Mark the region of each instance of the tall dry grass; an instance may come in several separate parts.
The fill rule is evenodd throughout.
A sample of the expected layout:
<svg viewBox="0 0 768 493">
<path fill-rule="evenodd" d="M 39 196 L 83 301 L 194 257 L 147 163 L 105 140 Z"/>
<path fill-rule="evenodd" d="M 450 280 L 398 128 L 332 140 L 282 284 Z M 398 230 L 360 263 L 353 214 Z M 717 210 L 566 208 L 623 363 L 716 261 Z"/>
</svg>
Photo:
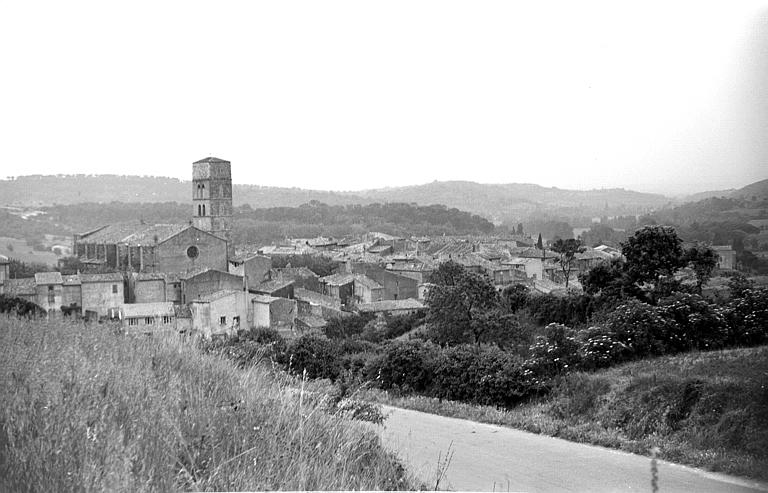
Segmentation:
<svg viewBox="0 0 768 493">
<path fill-rule="evenodd" d="M 21 320 L 3 316 L 0 324 L 0 491 L 107 491 L 364 489 L 368 490 L 409 489 L 415 486 L 394 457 L 382 449 L 376 435 L 355 424 L 323 411 L 317 399 L 310 399 L 284 380 L 261 369 L 240 370 L 221 358 L 200 353 L 197 347 L 174 338 L 126 337 L 109 325 Z"/>
</svg>

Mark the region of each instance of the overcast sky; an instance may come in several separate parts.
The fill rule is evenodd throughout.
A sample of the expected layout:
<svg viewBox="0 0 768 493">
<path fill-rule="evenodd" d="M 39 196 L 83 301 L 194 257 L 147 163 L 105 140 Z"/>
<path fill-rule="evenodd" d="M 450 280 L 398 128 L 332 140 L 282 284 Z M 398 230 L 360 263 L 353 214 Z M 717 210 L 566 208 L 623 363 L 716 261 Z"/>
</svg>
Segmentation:
<svg viewBox="0 0 768 493">
<path fill-rule="evenodd" d="M 7 1 L 0 4 L 0 143 L 4 162 L 0 176 L 65 173 L 108 173 L 169 176 L 190 179 L 192 162 L 211 155 L 232 161 L 235 183 L 341 190 L 417 184 L 438 180 L 468 180 L 487 183 L 521 182 L 578 189 L 612 187 L 675 193 L 739 187 L 768 177 L 768 1 L 676 2 L 495 1 L 354 1 L 184 2 L 59 2 Z"/>
</svg>

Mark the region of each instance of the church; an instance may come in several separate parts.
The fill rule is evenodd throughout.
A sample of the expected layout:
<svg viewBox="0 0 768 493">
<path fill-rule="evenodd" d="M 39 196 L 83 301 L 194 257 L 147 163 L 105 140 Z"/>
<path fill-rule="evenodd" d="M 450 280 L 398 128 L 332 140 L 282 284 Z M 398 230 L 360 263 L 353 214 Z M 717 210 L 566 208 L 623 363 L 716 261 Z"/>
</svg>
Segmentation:
<svg viewBox="0 0 768 493">
<path fill-rule="evenodd" d="M 192 202 L 192 213 L 190 222 L 186 224 L 148 224 L 142 221 L 106 225 L 91 231 L 74 236 L 74 254 L 85 263 L 102 265 L 122 271 L 134 272 L 186 274 L 207 269 L 227 271 L 229 260 L 234 251 L 231 236 L 233 207 L 232 196 L 231 162 L 213 157 L 209 157 L 193 163 Z"/>
</svg>

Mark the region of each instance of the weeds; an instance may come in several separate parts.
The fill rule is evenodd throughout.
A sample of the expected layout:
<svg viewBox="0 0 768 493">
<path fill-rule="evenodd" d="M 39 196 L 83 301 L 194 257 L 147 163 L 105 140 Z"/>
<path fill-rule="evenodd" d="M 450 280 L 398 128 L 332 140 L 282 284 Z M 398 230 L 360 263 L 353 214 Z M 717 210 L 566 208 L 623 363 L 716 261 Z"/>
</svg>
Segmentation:
<svg viewBox="0 0 768 493">
<path fill-rule="evenodd" d="M 201 354 L 195 346 L 174 338 L 135 338 L 116 335 L 107 325 L 43 322 L 0 317 L 0 491 L 56 491 L 89 490 L 126 491 L 325 489 L 408 489 L 414 485 L 400 464 L 380 446 L 377 436 L 345 419 L 325 412 L 306 392 L 291 392 L 295 380 L 257 368 L 239 369 L 221 357 Z"/>
</svg>

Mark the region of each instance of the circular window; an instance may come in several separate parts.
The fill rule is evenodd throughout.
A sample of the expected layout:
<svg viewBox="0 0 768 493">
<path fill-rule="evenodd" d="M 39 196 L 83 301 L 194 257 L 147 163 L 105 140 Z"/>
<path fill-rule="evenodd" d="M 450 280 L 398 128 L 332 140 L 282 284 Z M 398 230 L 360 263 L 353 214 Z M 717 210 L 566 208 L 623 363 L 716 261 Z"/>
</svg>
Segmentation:
<svg viewBox="0 0 768 493">
<path fill-rule="evenodd" d="M 189 258 L 192 259 L 196 258 L 199 254 L 199 251 L 197 247 L 193 245 L 187 248 L 186 253 Z"/>
</svg>

